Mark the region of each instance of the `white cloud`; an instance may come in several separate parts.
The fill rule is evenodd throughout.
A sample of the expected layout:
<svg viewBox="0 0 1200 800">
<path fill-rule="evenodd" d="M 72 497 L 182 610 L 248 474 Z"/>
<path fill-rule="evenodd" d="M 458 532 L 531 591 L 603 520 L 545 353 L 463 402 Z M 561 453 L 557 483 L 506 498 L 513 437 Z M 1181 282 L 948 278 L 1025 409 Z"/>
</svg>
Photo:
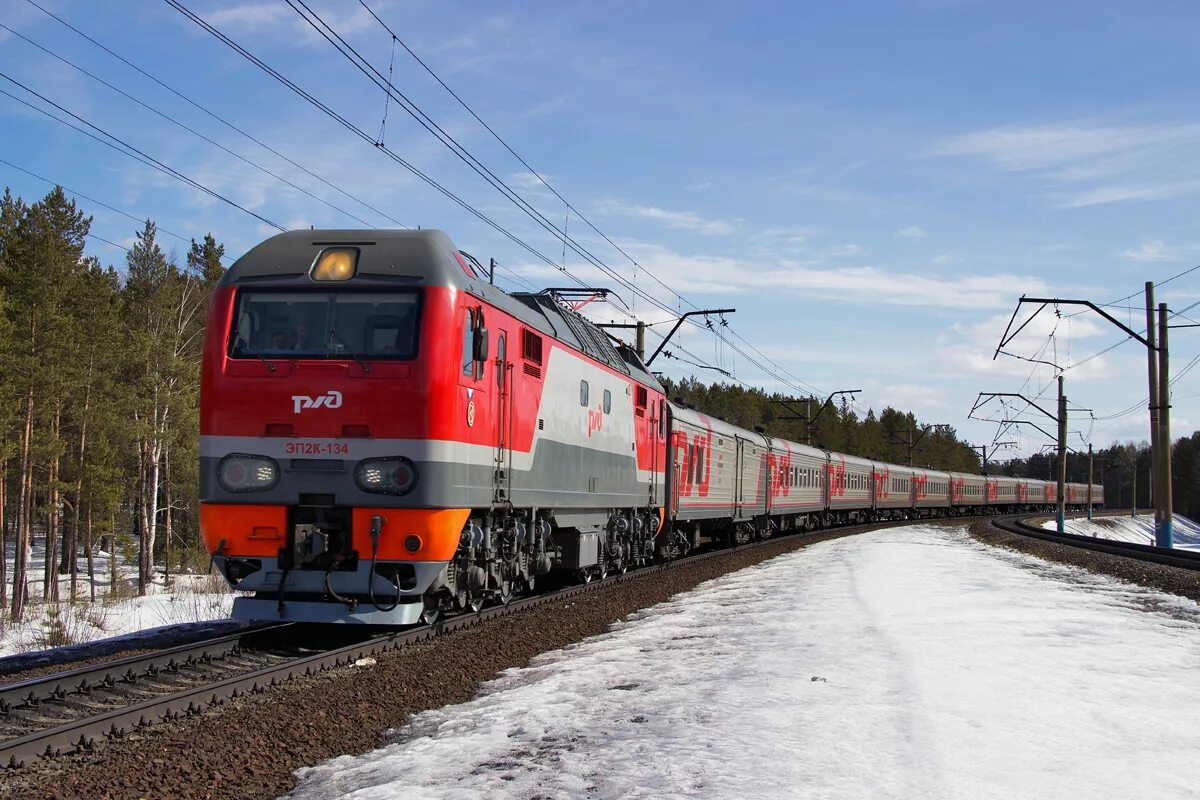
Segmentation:
<svg viewBox="0 0 1200 800">
<path fill-rule="evenodd" d="M 517 188 L 531 190 L 538 190 L 545 189 L 546 186 L 542 179 L 532 172 L 525 171 L 512 174 L 510 177 L 509 183 Z M 539 173 L 546 182 L 553 184 L 553 176 L 543 173 Z"/>
<path fill-rule="evenodd" d="M 737 227 L 736 223 L 718 219 L 706 219 L 691 211 L 678 211 L 640 205 L 617 198 L 607 198 L 598 203 L 602 211 L 647 219 L 671 228 L 677 228 L 710 235 L 726 235 L 734 232 Z"/>
<path fill-rule="evenodd" d="M 917 240 L 928 238 L 928 233 L 918 226 L 914 225 L 898 230 L 897 234 L 902 237 Z"/>
<path fill-rule="evenodd" d="M 207 21 L 215 27 L 236 28 L 243 32 L 251 32 L 270 27 L 274 27 L 294 13 L 285 5 L 277 3 L 267 3 L 249 3 L 216 10 L 207 15 Z"/>
<path fill-rule="evenodd" d="M 885 386 L 874 393 L 885 403 L 898 409 L 920 412 L 945 406 L 943 391 L 927 385 L 900 384 Z"/>
<path fill-rule="evenodd" d="M 702 180 L 700 181 L 696 181 L 690 184 L 686 188 L 690 191 L 704 191 L 710 188 L 714 185 L 711 181 Z"/>
<path fill-rule="evenodd" d="M 1200 125 L 1194 124 L 1135 127 L 1090 127 L 1079 125 L 998 128 L 966 134 L 943 141 L 931 149 L 934 155 L 955 155 L 983 157 L 1003 169 L 1015 171 L 1045 169 L 1139 149 L 1156 149 L 1195 141 L 1200 131 Z"/>
<path fill-rule="evenodd" d="M 308 46 L 330 47 L 328 41 L 311 25 L 286 4 L 273 2 L 248 2 L 215 10 L 203 16 L 210 24 L 229 33 L 252 34 L 267 33 L 277 36 L 283 31 L 294 31 L 298 36 L 298 42 Z M 373 16 L 365 9 L 357 6 L 346 13 L 315 3 L 314 11 L 320 15 L 321 19 L 340 35 L 360 33 L 378 25 Z M 376 13 L 382 13 L 388 3 L 379 2 L 372 4 Z M 387 36 L 383 29 L 379 28 L 380 34 Z"/>
<path fill-rule="evenodd" d="M 1006 349 L 1027 355 L 1044 343 L 1052 332 L 1061 339 L 1059 343 L 1065 350 L 1068 338 L 1072 340 L 1093 338 L 1113 329 L 1102 327 L 1095 319 L 1086 315 L 1081 315 L 1058 319 L 1051 309 L 1043 309 L 1030 319 L 1037 306 L 1023 304 L 1010 330 L 1014 330 L 1026 320 L 1030 320 Z M 1011 312 L 988 317 L 972 325 L 956 325 L 953 330 L 964 341 L 987 349 L 990 356 L 1012 318 Z M 1014 303 L 1010 295 L 1009 303 Z"/>
<path fill-rule="evenodd" d="M 1175 250 L 1169 247 L 1161 240 L 1145 240 L 1136 248 L 1123 251 L 1121 255 L 1130 260 L 1141 262 L 1151 262 L 1175 260 L 1178 256 Z"/>
<path fill-rule="evenodd" d="M 863 252 L 863 248 L 859 244 L 849 243 L 850 244 L 838 245 L 827 248 L 821 252 L 821 257 L 826 258 L 844 258 L 859 255 Z"/>
<path fill-rule="evenodd" d="M 1200 188 L 1200 181 L 1175 181 L 1142 186 L 1132 186 L 1120 185 L 1104 186 L 1073 194 L 1058 195 L 1059 199 L 1055 205 L 1059 208 L 1075 208 L 1129 201 L 1143 201 L 1170 198 L 1190 193 Z"/>
<path fill-rule="evenodd" d="M 946 277 L 871 266 L 826 267 L 818 261 L 779 260 L 770 264 L 724 256 L 689 256 L 654 244 L 627 241 L 621 245 L 646 268 L 671 286 L 686 287 L 687 295 L 784 292 L 810 300 L 825 299 L 845 303 L 969 309 L 1010 308 L 1013 301 L 1013 286 L 1021 286 L 1033 294 L 1047 291 L 1047 285 L 1039 278 L 1000 273 Z M 584 264 L 568 264 L 568 269 L 586 280 L 608 280 L 599 271 Z M 522 270 L 529 276 L 543 278 L 558 276 L 556 269 L 531 264 Z"/>
<path fill-rule="evenodd" d="M 1040 178 L 1048 190 L 1047 197 L 1058 208 L 1068 209 L 1115 203 L 1157 200 L 1200 191 L 1200 168 L 1193 166 L 1200 155 L 1200 123 L 1120 126 L 1069 123 L 1056 125 L 1000 127 L 968 133 L 939 142 L 928 151 L 930 155 L 974 157 L 986 160 L 1001 171 L 1030 173 Z"/>
</svg>

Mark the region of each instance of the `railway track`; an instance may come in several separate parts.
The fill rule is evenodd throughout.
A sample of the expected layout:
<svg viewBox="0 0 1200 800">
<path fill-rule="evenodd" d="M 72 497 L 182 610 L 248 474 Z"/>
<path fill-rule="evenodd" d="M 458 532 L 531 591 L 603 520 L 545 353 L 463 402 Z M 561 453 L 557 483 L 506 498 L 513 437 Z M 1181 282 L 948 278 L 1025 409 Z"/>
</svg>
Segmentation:
<svg viewBox="0 0 1200 800">
<path fill-rule="evenodd" d="M 293 624 L 274 625 L 93 666 L 74 669 L 0 687 L 0 767 L 20 768 L 38 759 L 93 751 L 97 746 L 143 728 L 197 714 L 246 694 L 262 692 L 294 678 L 350 665 L 389 651 L 541 604 L 556 602 L 585 592 L 654 574 L 672 567 L 667 562 L 483 609 L 443 618 L 433 624 L 380 634 L 341 645 L 314 642 L 316 627 Z M 922 520 L 899 520 L 833 528 L 851 534 L 911 524 Z M 716 549 L 686 557 L 688 563 L 726 556 L 735 550 Z M 777 536 L 735 548 L 740 552 L 765 546 L 781 538 Z M 359 629 L 338 627 L 343 636 Z M 1011 521 L 1010 517 L 975 518 Z M 932 521 L 972 520 L 966 517 Z"/>
<path fill-rule="evenodd" d="M 1200 552 L 1161 548 L 1150 545 L 1051 531 L 1025 522 L 1029 515 L 1023 517 L 1002 517 L 992 519 L 994 525 L 1004 531 L 1027 537 L 1071 546 L 1189 570 L 1200 570 Z"/>
</svg>

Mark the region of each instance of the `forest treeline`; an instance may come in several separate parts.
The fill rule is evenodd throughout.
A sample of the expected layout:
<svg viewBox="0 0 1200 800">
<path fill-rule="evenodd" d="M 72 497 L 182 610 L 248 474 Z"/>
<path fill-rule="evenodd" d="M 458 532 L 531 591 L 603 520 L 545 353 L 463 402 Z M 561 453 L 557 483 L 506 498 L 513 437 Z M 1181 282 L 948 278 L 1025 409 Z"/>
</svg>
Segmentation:
<svg viewBox="0 0 1200 800">
<path fill-rule="evenodd" d="M 0 605 L 19 619 L 39 582 L 41 598 L 59 601 L 59 577 L 69 575 L 69 598 L 94 597 L 95 581 L 80 580 L 77 565 L 86 558 L 86 573 L 116 568 L 115 556 L 106 564 L 94 563 L 101 539 L 110 555 L 122 547 L 137 561 L 139 592 L 146 593 L 156 564 L 175 565 L 198 545 L 197 476 L 199 366 L 208 297 L 221 275 L 223 248 L 210 235 L 192 243 L 181 264 L 162 249 L 154 223 L 147 221 L 131 246 L 120 270 L 83 254 L 92 219 L 57 187 L 31 205 L 6 190 L 0 202 L 0 430 L 0 552 L 12 555 L 0 559 Z M 35 535 L 48 554 L 39 575 L 30 573 Z"/>
<path fill-rule="evenodd" d="M 148 220 L 136 236 L 119 268 L 83 254 L 92 219 L 58 187 L 39 200 L 28 204 L 5 190 L 0 206 L 0 502 L 0 606 L 19 619 L 33 595 L 52 601 L 95 598 L 95 582 L 87 578 L 107 569 L 115 583 L 116 551 L 138 565 L 138 592 L 146 593 L 159 566 L 171 570 L 207 564 L 198 531 L 198 402 L 201 353 L 209 296 L 223 273 L 224 248 L 210 235 L 193 241 L 181 259 L 161 246 L 156 226 Z M 813 445 L 896 463 L 975 472 L 982 469 L 978 455 L 949 428 L 922 426 L 912 414 L 890 408 L 860 416 L 847 404 L 831 404 L 822 409 L 810 432 Z M 713 416 L 800 442 L 805 441 L 804 400 L 726 384 L 705 384 L 694 378 L 667 382 L 668 395 Z M 1104 450 L 1102 472 L 1110 505 L 1128 505 L 1132 480 L 1137 476 L 1139 497 L 1145 498 L 1149 457 L 1144 448 L 1129 446 Z M 1176 444 L 1176 506 L 1184 513 L 1199 514 L 1200 433 Z M 993 469 L 1041 477 L 1049 475 L 1049 458 L 1036 456 Z M 49 554 L 37 575 L 30 570 L 35 543 Z M 1086 479 L 1086 461 L 1071 457 L 1072 480 Z M 96 563 L 102 549 L 110 555 L 107 563 Z M 67 587 L 60 599 L 60 575 Z"/>
<path fill-rule="evenodd" d="M 1153 506 L 1151 449 L 1146 442 L 1116 444 L 1092 454 L 1092 472 L 1096 482 L 1104 484 L 1106 505 L 1110 507 L 1147 509 Z M 1172 448 L 1172 504 L 1174 511 L 1193 519 L 1200 518 L 1200 430 L 1187 437 L 1176 440 Z M 1027 458 L 1007 461 L 997 471 L 1014 476 L 1049 479 L 1056 462 L 1055 454 L 1034 454 Z M 1067 453 L 1068 482 L 1085 482 L 1088 476 L 1089 460 L 1086 453 Z"/>
</svg>

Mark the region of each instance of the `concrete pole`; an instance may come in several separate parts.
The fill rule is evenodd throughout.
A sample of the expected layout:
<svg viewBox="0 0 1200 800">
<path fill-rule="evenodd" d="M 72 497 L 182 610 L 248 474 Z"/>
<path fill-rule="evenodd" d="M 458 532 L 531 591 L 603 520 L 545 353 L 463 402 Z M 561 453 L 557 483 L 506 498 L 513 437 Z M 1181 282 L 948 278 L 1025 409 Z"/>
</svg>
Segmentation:
<svg viewBox="0 0 1200 800">
<path fill-rule="evenodd" d="M 811 446 L 812 440 L 812 413 L 811 409 L 812 399 L 807 397 L 804 401 L 805 407 L 805 442 L 806 446 Z"/>
<path fill-rule="evenodd" d="M 1146 282 L 1145 289 L 1147 329 L 1146 334 L 1148 353 L 1149 402 L 1152 479 L 1149 484 L 1155 501 L 1155 521 L 1154 528 L 1157 541 L 1161 524 L 1161 512 L 1157 501 L 1159 495 L 1152 475 L 1159 472 L 1154 466 L 1159 457 L 1160 444 L 1159 429 L 1159 411 L 1160 401 L 1158 383 L 1158 351 L 1156 341 L 1156 323 L 1154 311 L 1154 286 L 1152 282 Z"/>
<path fill-rule="evenodd" d="M 1057 500 L 1057 529 L 1059 533 L 1065 533 L 1066 491 L 1066 483 L 1067 465 L 1066 461 L 1067 445 L 1067 402 L 1063 386 L 1063 376 L 1059 374 L 1058 379 L 1059 400 L 1058 405 L 1058 450 L 1059 454 Z"/>
<path fill-rule="evenodd" d="M 913 467 L 913 452 L 914 448 L 913 441 L 913 430 L 909 429 L 907 432 L 907 439 L 909 467 Z"/>
<path fill-rule="evenodd" d="M 1157 495 L 1161 512 L 1161 524 L 1156 529 L 1156 544 L 1160 547 L 1173 548 L 1172 471 L 1171 457 L 1169 357 L 1168 338 L 1168 311 L 1166 303 L 1159 303 L 1158 308 L 1159 336 L 1159 438 L 1160 462 L 1158 472 L 1159 490 Z"/>
<path fill-rule="evenodd" d="M 1137 472 L 1137 463 L 1136 446 L 1132 457 L 1131 480 L 1132 484 L 1131 489 L 1132 498 L 1131 499 L 1131 517 L 1136 518 L 1137 514 L 1136 480 Z"/>
<path fill-rule="evenodd" d="M 1089 521 L 1093 518 L 1093 489 L 1092 487 L 1094 478 L 1093 467 L 1093 451 L 1091 443 L 1088 444 L 1088 471 L 1087 510 L 1087 517 Z"/>
<path fill-rule="evenodd" d="M 645 361 L 645 338 L 646 324 L 639 320 L 636 329 L 636 351 L 640 360 Z"/>
</svg>

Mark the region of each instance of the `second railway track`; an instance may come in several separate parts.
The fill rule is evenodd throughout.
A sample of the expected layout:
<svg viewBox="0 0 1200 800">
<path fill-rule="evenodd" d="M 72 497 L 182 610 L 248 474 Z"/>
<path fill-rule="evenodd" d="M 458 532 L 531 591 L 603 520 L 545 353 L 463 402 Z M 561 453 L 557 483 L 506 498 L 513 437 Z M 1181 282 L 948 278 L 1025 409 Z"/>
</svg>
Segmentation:
<svg viewBox="0 0 1200 800">
<path fill-rule="evenodd" d="M 1200 552 L 1185 550 L 1160 548 L 1155 546 L 1117 540 L 1052 531 L 1028 523 L 1029 515 L 1018 517 L 995 518 L 992 523 L 1002 530 L 1022 536 L 1070 546 L 1193 571 L 1200 571 Z"/>
</svg>

